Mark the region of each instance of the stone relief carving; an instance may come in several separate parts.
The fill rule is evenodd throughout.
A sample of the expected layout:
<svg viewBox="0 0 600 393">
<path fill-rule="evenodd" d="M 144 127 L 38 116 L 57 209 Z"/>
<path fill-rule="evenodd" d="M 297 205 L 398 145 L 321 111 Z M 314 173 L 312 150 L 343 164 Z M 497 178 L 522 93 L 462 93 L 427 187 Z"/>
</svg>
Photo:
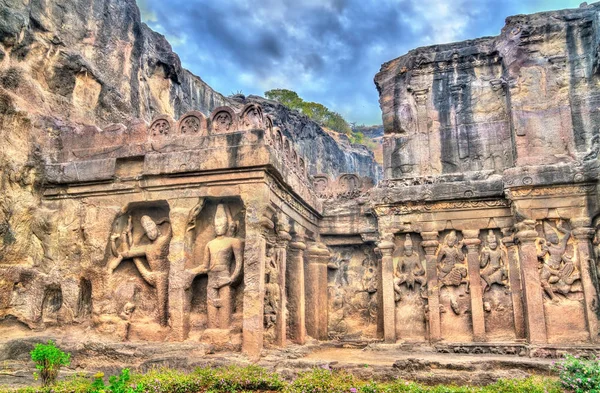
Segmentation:
<svg viewBox="0 0 600 393">
<path fill-rule="evenodd" d="M 410 234 L 406 234 L 404 245 L 404 252 L 395 265 L 394 272 L 394 280 L 395 300 L 396 302 L 401 301 L 402 297 L 401 292 L 401 285 L 405 284 L 409 290 L 414 290 L 416 283 L 420 284 L 420 289 L 423 290 L 427 284 L 426 273 L 419 255 L 413 249 L 413 244 Z"/>
<path fill-rule="evenodd" d="M 482 281 L 482 288 L 484 292 L 489 291 L 494 283 L 503 286 L 508 286 L 507 263 L 505 253 L 499 246 L 498 239 L 492 230 L 489 230 L 486 240 L 486 244 L 481 252 L 480 265 L 481 270 L 480 273 Z"/>
<path fill-rule="evenodd" d="M 263 117 L 262 108 L 255 104 L 247 104 L 243 109 L 241 118 L 242 126 L 246 129 L 261 129 L 264 127 L 263 122 Z"/>
<path fill-rule="evenodd" d="M 275 250 L 273 246 L 268 246 L 267 248 L 265 262 L 265 288 L 264 311 L 264 327 L 268 330 L 276 325 L 277 313 L 279 308 L 280 298 L 280 271 L 279 262 L 275 254 Z"/>
<path fill-rule="evenodd" d="M 207 325 L 209 329 L 229 329 L 231 322 L 233 299 L 232 286 L 239 284 L 242 275 L 243 257 L 243 241 L 235 237 L 237 233 L 237 223 L 233 222 L 227 206 L 221 203 L 217 206 L 214 218 L 214 226 L 215 238 L 209 241 L 206 245 L 199 265 L 195 268 L 188 270 L 193 276 L 202 275 L 208 275 L 207 294 Z M 202 210 L 202 204 L 193 210 Z"/>
<path fill-rule="evenodd" d="M 332 182 L 326 174 L 314 175 L 312 182 L 314 190 L 319 198 L 328 200 L 335 199 L 352 199 L 367 195 L 370 189 L 373 188 L 373 183 L 369 179 L 360 177 L 354 174 L 344 174 L 340 176 Z"/>
<path fill-rule="evenodd" d="M 213 133 L 224 133 L 236 131 L 237 126 L 236 121 L 236 114 L 231 108 L 227 107 L 219 107 L 214 110 L 211 116 L 211 125 Z"/>
<path fill-rule="evenodd" d="M 440 284 L 440 288 L 444 286 L 459 286 L 464 283 L 466 284 L 468 290 L 469 283 L 467 277 L 467 268 L 465 262 L 465 255 L 462 250 L 464 245 L 462 241 L 458 241 L 456 231 L 452 231 L 446 236 L 444 244 L 441 247 L 437 257 L 438 273 L 438 277 Z"/>
<path fill-rule="evenodd" d="M 579 271 L 572 260 L 572 256 L 567 256 L 567 244 L 571 235 L 570 231 L 564 228 L 559 221 L 556 231 L 547 221 L 542 223 L 545 238 L 541 238 L 537 240 L 538 250 L 538 257 L 542 264 L 540 274 L 541 284 L 544 291 L 550 298 L 554 302 L 560 302 L 557 293 L 564 295 L 574 291 L 573 284 L 580 279 L 580 275 Z M 557 231 L 564 235 L 560 239 Z"/>
<path fill-rule="evenodd" d="M 123 260 L 131 258 L 143 279 L 151 286 L 156 288 L 158 303 L 158 318 L 161 326 L 168 326 L 168 290 L 170 263 L 168 257 L 170 244 L 172 237 L 172 230 L 168 216 L 155 222 L 149 215 L 143 215 L 140 220 L 145 236 L 151 242 L 147 244 L 137 244 L 133 243 L 132 226 L 132 219 L 129 215 L 127 229 L 120 234 L 111 235 L 111 250 L 114 256 L 109 262 L 107 269 L 110 276 Z M 165 228 L 160 228 L 162 224 L 167 224 Z M 117 240 L 121 240 L 119 245 L 117 247 Z"/>
<path fill-rule="evenodd" d="M 205 135 L 207 128 L 207 122 L 205 116 L 200 112 L 196 111 L 192 111 L 183 115 L 178 122 L 178 133 L 182 135 Z"/>
<path fill-rule="evenodd" d="M 151 136 L 165 136 L 169 134 L 173 131 L 173 121 L 166 116 L 162 115 L 155 118 L 151 124 L 149 128 L 149 132 Z"/>
</svg>

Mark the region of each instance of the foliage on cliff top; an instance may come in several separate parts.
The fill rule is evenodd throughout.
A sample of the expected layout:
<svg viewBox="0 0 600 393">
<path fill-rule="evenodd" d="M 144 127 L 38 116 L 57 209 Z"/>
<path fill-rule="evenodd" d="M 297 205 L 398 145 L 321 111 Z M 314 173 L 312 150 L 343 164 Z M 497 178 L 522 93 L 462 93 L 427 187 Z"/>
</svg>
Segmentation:
<svg viewBox="0 0 600 393">
<path fill-rule="evenodd" d="M 348 135 L 352 143 L 364 144 L 364 136 L 362 133 L 353 131 L 351 126 L 339 113 L 332 111 L 328 108 L 320 103 L 304 101 L 296 92 L 285 89 L 273 89 L 265 92 L 265 97 L 274 100 L 291 109 L 299 111 L 320 125 L 328 128 L 334 131 Z"/>
</svg>

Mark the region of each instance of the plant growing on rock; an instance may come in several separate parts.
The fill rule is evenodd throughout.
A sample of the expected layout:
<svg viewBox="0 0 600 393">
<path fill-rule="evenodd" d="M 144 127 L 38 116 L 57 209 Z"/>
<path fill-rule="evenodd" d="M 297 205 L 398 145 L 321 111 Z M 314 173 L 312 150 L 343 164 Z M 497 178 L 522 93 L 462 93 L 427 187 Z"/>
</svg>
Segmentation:
<svg viewBox="0 0 600 393">
<path fill-rule="evenodd" d="M 54 384 L 58 376 L 59 371 L 62 366 L 66 366 L 70 364 L 70 354 L 66 353 L 56 346 L 52 340 L 50 340 L 45 344 L 38 343 L 30 353 L 32 359 L 35 363 L 39 374 L 35 372 L 36 379 L 39 375 L 43 386 L 48 386 Z"/>
</svg>

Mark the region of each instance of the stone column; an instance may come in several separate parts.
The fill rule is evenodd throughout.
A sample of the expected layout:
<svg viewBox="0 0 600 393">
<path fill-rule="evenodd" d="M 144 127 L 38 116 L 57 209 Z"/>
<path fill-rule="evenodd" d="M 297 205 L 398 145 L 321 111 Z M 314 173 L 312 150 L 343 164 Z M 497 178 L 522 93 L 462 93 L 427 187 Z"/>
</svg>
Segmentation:
<svg viewBox="0 0 600 393">
<path fill-rule="evenodd" d="M 483 291 L 481 283 L 480 266 L 480 247 L 479 230 L 464 230 L 463 235 L 464 243 L 468 249 L 467 258 L 469 281 L 469 288 L 471 303 L 471 311 L 473 330 L 473 339 L 477 342 L 482 342 L 486 340 L 485 329 L 485 319 L 483 305 Z"/>
<path fill-rule="evenodd" d="M 279 299 L 280 299 L 276 313 L 276 331 L 274 344 L 280 346 L 285 346 L 286 342 L 286 330 L 287 326 L 286 315 L 287 291 L 286 290 L 287 252 L 288 244 L 291 239 L 289 232 L 289 225 L 285 224 L 279 224 L 277 232 L 276 252 L 276 256 L 278 263 L 280 281 L 279 284 Z"/>
<path fill-rule="evenodd" d="M 169 282 L 169 297 L 168 301 L 170 321 L 172 329 L 170 334 L 172 340 L 182 341 L 187 339 L 190 328 L 189 324 L 190 298 L 189 288 L 193 279 L 185 270 L 187 262 L 192 259 L 191 245 L 195 239 L 192 238 L 193 231 L 188 230 L 188 223 L 190 211 L 197 200 L 189 199 L 177 200 L 177 208 L 173 208 L 170 213 L 170 220 L 173 232 L 173 237 L 170 244 L 169 259 L 170 263 Z"/>
<path fill-rule="evenodd" d="M 438 235 L 438 231 L 433 232 L 422 232 L 421 235 L 423 240 L 421 244 L 426 254 L 427 287 L 428 299 L 429 338 L 430 342 L 435 342 L 441 340 L 441 321 L 439 309 L 440 309 L 439 292 L 437 269 L 436 252 L 439 246 Z"/>
<path fill-rule="evenodd" d="M 502 232 L 504 236 L 502 241 L 507 250 L 509 281 L 513 310 L 513 314 L 515 329 L 515 334 L 517 339 L 525 339 L 526 337 L 525 324 L 523 306 L 523 293 L 521 283 L 521 274 L 518 257 L 518 248 L 515 242 L 515 239 L 511 228 L 503 228 Z"/>
<path fill-rule="evenodd" d="M 244 256 L 244 269 L 243 273 L 244 285 L 243 316 L 243 334 L 242 351 L 252 359 L 259 359 L 263 346 L 264 324 L 265 269 L 266 245 L 266 239 L 267 231 L 273 230 L 274 224 L 271 220 L 266 217 L 257 218 L 253 217 L 249 214 L 253 209 L 248 208 L 246 219 L 246 232 Z"/>
<path fill-rule="evenodd" d="M 305 292 L 304 251 L 306 247 L 303 233 L 296 232 L 292 240 L 289 244 L 289 250 L 287 263 L 286 280 L 289 320 L 289 327 L 288 336 L 294 343 L 302 345 L 306 343 Z"/>
<path fill-rule="evenodd" d="M 382 255 L 381 272 L 381 279 L 382 283 L 381 287 L 383 306 L 383 317 L 384 339 L 386 343 L 396 343 L 395 305 L 393 279 L 394 279 L 393 262 L 392 254 L 393 254 L 395 246 L 391 240 L 383 240 L 377 245 Z M 393 239 L 393 235 L 388 236 Z"/>
<path fill-rule="evenodd" d="M 595 268 L 595 261 L 591 242 L 595 234 L 595 230 L 591 226 L 591 219 L 586 217 L 576 218 L 571 220 L 572 229 L 572 234 L 575 239 L 576 252 L 579 263 L 580 271 L 585 303 L 585 313 L 591 342 L 595 343 L 598 342 L 598 318 L 596 311 L 598 304 L 598 296 L 597 289 L 594 283 L 593 269 Z"/>
<path fill-rule="evenodd" d="M 384 318 L 383 293 L 382 262 L 382 257 L 381 250 L 377 246 L 374 250 L 377 260 L 377 273 L 378 271 L 377 280 L 377 289 L 378 287 L 377 296 L 378 311 L 377 316 L 377 338 L 384 338 Z"/>
<path fill-rule="evenodd" d="M 531 220 L 526 220 L 515 225 L 517 231 L 516 236 L 519 242 L 519 257 L 521 264 L 522 279 L 526 313 L 526 324 L 528 339 L 530 343 L 539 344 L 543 344 L 547 342 L 547 336 L 542 289 L 538 264 L 537 248 L 535 242 L 538 236 L 535 226 L 535 221 Z"/>
<path fill-rule="evenodd" d="M 328 309 L 327 276 L 327 264 L 330 257 L 329 251 L 324 245 L 314 242 L 308 250 L 308 262 L 306 274 L 306 325 L 307 333 L 312 337 L 318 340 L 326 340 L 328 337 Z"/>
</svg>

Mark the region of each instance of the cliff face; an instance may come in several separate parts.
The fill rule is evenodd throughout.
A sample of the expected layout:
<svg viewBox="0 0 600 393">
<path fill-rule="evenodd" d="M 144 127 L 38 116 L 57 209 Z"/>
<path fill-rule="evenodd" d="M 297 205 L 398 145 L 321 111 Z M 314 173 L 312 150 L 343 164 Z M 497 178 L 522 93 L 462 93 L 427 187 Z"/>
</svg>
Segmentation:
<svg viewBox="0 0 600 393">
<path fill-rule="evenodd" d="M 48 2 L 6 0 L 0 3 L 3 13 L 0 23 L 0 40 L 4 65 L 21 70 L 31 81 L 28 113 L 33 109 L 68 120 L 102 126 L 107 123 L 124 122 L 136 117 L 149 121 L 155 114 L 166 113 L 176 117 L 189 110 L 196 109 L 208 112 L 215 107 L 226 103 L 226 99 L 197 77 L 181 67 L 180 61 L 165 38 L 141 22 L 139 10 L 134 1 L 68 1 Z"/>
<path fill-rule="evenodd" d="M 2 145 L 0 152 L 0 263 L 15 263 L 44 264 L 45 271 L 53 271 L 53 263 L 44 257 L 43 240 L 51 233 L 69 233 L 69 224 L 51 212 L 40 208 L 41 186 L 46 180 L 42 162 L 55 159 L 49 152 L 60 148 L 60 135 L 67 131 L 79 133 L 87 124 L 103 128 L 113 123 L 122 123 L 135 126 L 142 120 L 148 123 L 157 114 L 167 114 L 176 119 L 189 110 L 198 110 L 207 115 L 215 108 L 223 105 L 240 106 L 239 102 L 227 98 L 215 91 L 198 77 L 181 67 L 180 60 L 164 37 L 148 28 L 142 21 L 135 0 L 71 0 L 49 1 L 23 0 L 0 0 L 0 138 Z M 334 176 L 340 173 L 357 171 L 362 176 L 377 176 L 377 166 L 366 150 L 338 144 L 315 124 L 278 106 L 274 114 L 283 118 L 277 122 L 303 146 L 302 153 L 310 163 L 311 173 L 326 172 Z M 264 102 L 268 108 L 275 106 Z"/>
<path fill-rule="evenodd" d="M 378 181 L 382 175 L 380 166 L 375 161 L 373 152 L 364 146 L 350 143 L 347 137 L 335 139 L 318 124 L 299 112 L 288 108 L 275 101 L 256 96 L 243 97 L 234 95 L 233 100 L 240 105 L 251 102 L 260 104 L 266 114 L 273 116 L 275 126 L 280 127 L 284 134 L 293 138 L 300 154 L 309 158 L 308 167 L 309 174 L 324 174 L 333 178 L 345 173 L 355 173 L 363 177 L 369 177 Z"/>
<path fill-rule="evenodd" d="M 401 178 L 482 171 L 497 173 L 514 166 L 556 164 L 574 161 L 583 158 L 597 142 L 600 91 L 598 86 L 598 44 L 600 40 L 598 21 L 600 5 L 596 4 L 576 9 L 509 17 L 500 36 L 456 43 L 419 48 L 383 65 L 375 80 L 379 93 L 386 137 L 385 144 L 384 170 L 386 178 Z"/>
</svg>

